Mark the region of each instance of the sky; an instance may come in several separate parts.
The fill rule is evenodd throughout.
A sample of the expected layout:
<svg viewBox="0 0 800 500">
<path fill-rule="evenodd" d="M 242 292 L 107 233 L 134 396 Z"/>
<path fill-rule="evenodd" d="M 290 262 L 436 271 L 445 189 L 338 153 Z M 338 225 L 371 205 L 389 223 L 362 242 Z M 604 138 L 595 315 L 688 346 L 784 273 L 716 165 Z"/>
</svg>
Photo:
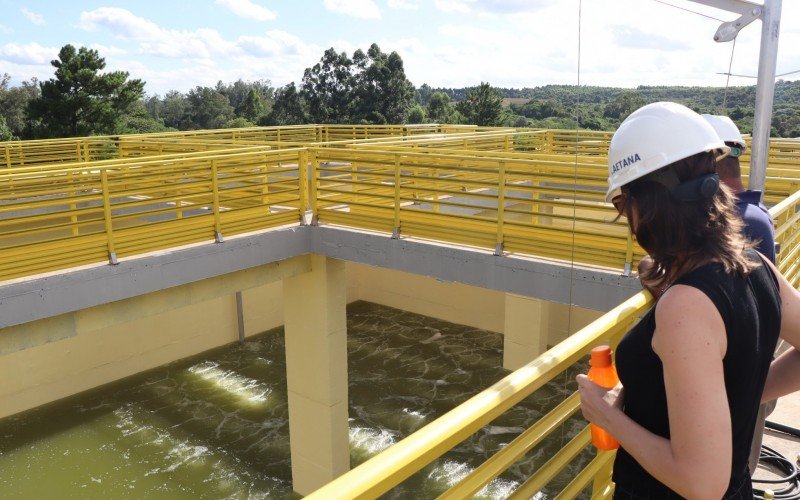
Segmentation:
<svg viewBox="0 0 800 500">
<path fill-rule="evenodd" d="M 41 0 L 0 0 L 0 74 L 9 73 L 12 86 L 31 78 L 52 79 L 54 69 L 50 64 L 65 43 L 96 49 L 107 62 L 106 70 L 122 70 L 146 82 L 146 93 L 162 95 L 169 90 L 185 91 L 222 82 L 268 80 L 275 86 L 301 81 L 304 69 L 317 63 L 328 47 L 351 54 L 376 42 L 384 52 L 397 51 L 403 58 L 406 74 L 415 86 L 462 87 L 488 82 L 497 87 L 532 87 L 553 84 L 635 87 L 639 85 L 726 86 L 728 66 L 734 74 L 756 76 L 762 22 L 756 21 L 742 29 L 735 43 L 717 43 L 712 39 L 721 22 L 734 20 L 739 16 L 685 0 L 639 0 L 193 0 L 189 1 Z M 800 71 L 800 0 L 783 0 L 777 74 Z M 754 78 L 731 77 L 729 85 L 753 85 Z M 786 80 L 800 80 L 800 72 L 781 77 Z"/>
</svg>

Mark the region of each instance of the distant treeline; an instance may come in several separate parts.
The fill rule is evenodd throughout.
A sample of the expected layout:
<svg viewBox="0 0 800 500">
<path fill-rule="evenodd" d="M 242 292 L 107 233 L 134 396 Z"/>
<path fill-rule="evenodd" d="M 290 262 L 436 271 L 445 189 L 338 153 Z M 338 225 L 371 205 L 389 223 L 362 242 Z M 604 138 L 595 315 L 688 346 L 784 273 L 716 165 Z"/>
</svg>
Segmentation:
<svg viewBox="0 0 800 500">
<path fill-rule="evenodd" d="M 666 100 L 680 102 L 702 113 L 727 114 L 736 121 L 743 133 L 751 132 L 756 87 L 639 87 L 635 89 L 561 85 L 516 89 L 493 87 L 489 82 L 466 88 L 433 88 L 426 84 L 417 88 L 406 77 L 402 58 L 395 52 L 385 53 L 374 43 L 366 51 L 356 50 L 352 55 L 327 49 L 318 63 L 304 71 L 302 78 L 282 87 L 273 87 L 270 80 L 219 82 L 214 87 L 198 86 L 186 92 L 170 91 L 162 96 L 144 94 L 145 82 L 120 71 L 102 73 L 106 63 L 96 50 L 66 44 L 53 62 L 54 78 L 40 82 L 34 78 L 12 88 L 9 75 L 0 75 L 0 140 L 8 140 L 201 129 L 318 123 L 391 124 L 431 122 L 523 127 L 612 130 L 632 111 L 647 103 Z M 775 137 L 800 137 L 800 81 L 777 81 L 771 136 Z"/>
<path fill-rule="evenodd" d="M 524 104 L 510 103 L 508 112 L 528 118 L 529 126 L 555 128 L 574 128 L 576 121 L 576 102 L 581 102 L 580 115 L 581 127 L 599 130 L 613 130 L 632 111 L 644 104 L 661 101 L 672 101 L 681 103 L 701 113 L 725 114 L 734 119 L 743 133 L 751 133 L 754 111 L 756 86 L 718 87 L 641 86 L 634 89 L 607 87 L 565 85 L 548 85 L 534 88 L 497 88 L 498 93 L 504 98 L 516 101 L 523 99 L 528 100 Z M 800 81 L 789 81 L 777 80 L 775 87 L 771 136 L 776 137 L 800 137 Z M 445 93 L 451 101 L 463 100 L 469 88 L 431 88 L 424 85 L 417 90 L 421 97 L 437 92 Z"/>
</svg>

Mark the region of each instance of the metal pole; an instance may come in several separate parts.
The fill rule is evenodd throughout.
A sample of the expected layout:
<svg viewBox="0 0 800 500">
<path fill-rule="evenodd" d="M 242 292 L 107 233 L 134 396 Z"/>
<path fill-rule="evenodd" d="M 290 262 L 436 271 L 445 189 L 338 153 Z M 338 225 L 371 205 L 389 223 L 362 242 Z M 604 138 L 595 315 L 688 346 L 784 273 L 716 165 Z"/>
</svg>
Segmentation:
<svg viewBox="0 0 800 500">
<path fill-rule="evenodd" d="M 243 315 L 243 299 L 241 291 L 237 291 L 235 294 L 237 313 L 238 338 L 240 343 L 245 343 L 244 313 Z"/>
<path fill-rule="evenodd" d="M 758 77 L 756 91 L 754 124 L 753 126 L 749 180 L 748 188 L 752 190 L 764 190 L 769 149 L 769 138 L 771 127 L 771 122 L 774 91 L 782 0 L 765 0 L 762 15 L 762 27 Z"/>
</svg>

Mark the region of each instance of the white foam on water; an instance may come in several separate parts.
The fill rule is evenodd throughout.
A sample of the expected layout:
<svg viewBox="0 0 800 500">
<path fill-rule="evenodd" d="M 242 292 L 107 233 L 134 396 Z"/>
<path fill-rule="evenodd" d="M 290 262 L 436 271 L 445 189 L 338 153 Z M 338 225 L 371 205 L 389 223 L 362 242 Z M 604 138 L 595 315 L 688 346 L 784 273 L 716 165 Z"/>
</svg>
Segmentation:
<svg viewBox="0 0 800 500">
<path fill-rule="evenodd" d="M 428 474 L 428 478 L 439 485 L 443 489 L 448 489 L 458 484 L 471 473 L 474 469 L 464 463 L 450 460 L 446 460 L 444 463 L 438 466 Z M 519 487 L 519 482 L 500 479 L 495 479 L 478 492 L 473 498 L 490 499 L 503 499 L 508 498 L 515 489 Z"/>
<path fill-rule="evenodd" d="M 193 446 L 184 442 L 180 442 L 173 446 L 167 454 L 165 458 L 173 462 L 164 470 L 171 472 L 177 469 L 182 465 L 191 463 L 200 460 L 209 455 L 209 448 L 205 446 Z"/>
<path fill-rule="evenodd" d="M 220 369 L 218 364 L 210 361 L 205 361 L 192 366 L 187 369 L 188 372 L 204 380 L 212 383 L 238 397 L 244 402 L 252 404 L 265 404 L 273 390 L 257 380 L 239 375 L 232 371 Z"/>
<path fill-rule="evenodd" d="M 405 414 L 414 417 L 418 419 L 423 420 L 426 418 L 426 415 L 419 411 L 415 410 L 411 410 L 408 408 L 403 408 L 402 411 Z"/>
<path fill-rule="evenodd" d="M 370 455 L 376 454 L 388 448 L 396 442 L 396 437 L 394 432 L 384 429 L 379 429 L 363 427 L 351 427 L 349 430 L 350 445 Z"/>
</svg>

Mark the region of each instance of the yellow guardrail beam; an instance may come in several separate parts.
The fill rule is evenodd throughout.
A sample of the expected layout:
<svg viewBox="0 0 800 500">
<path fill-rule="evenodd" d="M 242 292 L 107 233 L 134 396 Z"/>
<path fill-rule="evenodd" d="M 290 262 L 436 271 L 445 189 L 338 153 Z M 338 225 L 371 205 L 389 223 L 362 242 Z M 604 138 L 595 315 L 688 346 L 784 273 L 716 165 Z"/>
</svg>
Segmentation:
<svg viewBox="0 0 800 500">
<path fill-rule="evenodd" d="M 580 395 L 576 392 L 567 398 L 555 408 L 465 477 L 457 484 L 438 497 L 441 500 L 452 500 L 468 498 L 475 494 L 491 481 L 505 471 L 519 459 L 537 445 L 547 436 L 560 426 L 570 417 L 576 413 L 580 406 Z"/>
<path fill-rule="evenodd" d="M 542 386 L 566 368 L 588 353 L 591 348 L 609 337 L 618 337 L 651 305 L 652 297 L 645 292 L 640 292 L 594 322 L 557 345 L 522 368 L 512 373 L 493 385 L 388 449 L 306 497 L 310 499 L 333 499 L 376 498 L 390 489 L 475 432 Z"/>
</svg>

